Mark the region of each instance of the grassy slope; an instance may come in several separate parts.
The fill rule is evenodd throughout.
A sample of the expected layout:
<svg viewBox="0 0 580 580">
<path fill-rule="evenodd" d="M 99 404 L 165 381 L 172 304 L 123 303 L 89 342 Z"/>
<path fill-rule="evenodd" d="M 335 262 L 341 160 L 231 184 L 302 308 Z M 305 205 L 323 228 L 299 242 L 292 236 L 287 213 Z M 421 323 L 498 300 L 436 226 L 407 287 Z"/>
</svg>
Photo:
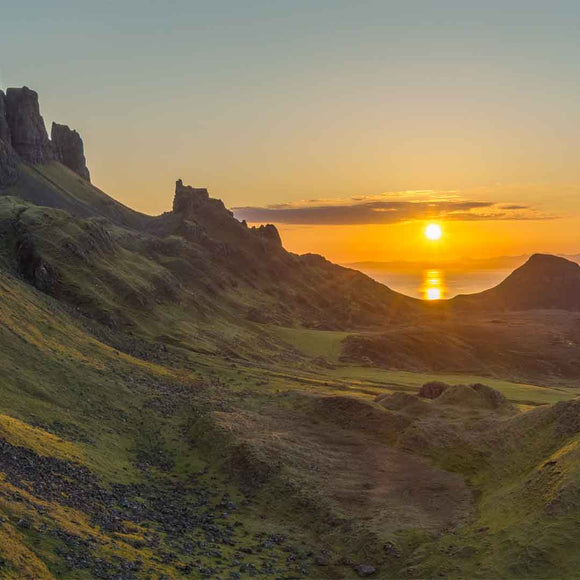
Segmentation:
<svg viewBox="0 0 580 580">
<path fill-rule="evenodd" d="M 19 180 L 17 184 L 1 191 L 1 195 L 17 196 L 37 205 L 52 207 L 65 210 L 80 217 L 103 216 L 115 223 L 134 227 L 149 222 L 149 217 L 134 211 L 124 206 L 58 162 L 53 162 L 49 164 L 34 166 L 22 163 L 19 167 Z"/>
<path fill-rule="evenodd" d="M 160 355 L 120 341 L 117 351 L 114 332 L 70 316 L 70 310 L 14 278 L 5 264 L 0 283 L 0 441 L 10 445 L 0 489 L 0 507 L 6 517 L 0 529 L 0 575 L 36 578 L 95 578 L 95 558 L 111 563 L 111 578 L 123 565 L 141 566 L 138 577 L 178 576 L 181 565 L 190 565 L 193 577 L 203 576 L 211 566 L 222 576 L 233 570 L 247 574 L 253 566 L 271 575 L 352 576 L 352 564 L 370 559 L 385 577 L 461 575 L 464 568 L 473 576 L 573 576 L 578 557 L 565 548 L 578 542 L 573 522 L 578 515 L 578 462 L 574 436 L 555 432 L 554 422 L 538 420 L 545 409 L 531 410 L 529 423 L 510 420 L 498 441 L 456 438 L 447 431 L 427 431 L 433 447 L 412 448 L 420 463 L 389 449 L 397 437 L 382 430 L 394 417 L 370 401 L 378 394 L 395 391 L 411 392 L 435 376 L 338 364 L 344 333 L 268 327 L 242 320 L 234 307 L 210 302 L 183 302 L 162 297 L 150 301 L 157 280 L 168 274 L 159 263 L 125 245 L 110 252 L 93 252 L 88 261 L 66 252 L 67 243 L 85 252 L 86 226 L 62 213 L 29 206 L 24 218 L 46 257 L 60 266 L 64 289 L 102 312 L 123 315 L 124 330 L 131 329 L 137 339 L 166 344 Z M 422 511 L 413 502 L 385 507 L 382 497 L 398 497 L 383 480 L 373 480 L 385 463 L 395 466 L 391 479 L 397 481 L 397 465 L 419 467 L 425 454 L 434 488 L 422 496 L 458 480 L 439 472 L 444 468 L 467 480 L 479 496 L 477 517 L 447 536 L 434 526 L 420 526 Z M 448 382 L 487 382 L 516 402 L 538 404 L 574 398 L 574 392 L 465 375 L 440 376 Z M 69 496 L 95 475 L 102 490 L 124 487 L 115 509 L 123 521 L 120 529 L 107 529 L 94 515 L 111 507 L 89 504 L 94 492 L 72 506 Z M 165 528 L 158 512 L 136 517 L 129 507 L 153 491 L 161 512 L 169 510 L 172 520 L 194 502 L 194 513 L 210 520 L 208 525 L 192 520 L 178 538 Z M 66 472 L 75 485 L 51 494 L 44 490 L 40 466 L 20 478 L 13 473 L 24 465 L 44 466 L 41 458 L 87 468 L 89 472 Z M 65 555 L 88 553 L 86 567 L 71 566 Z M 360 498 L 377 494 L 369 515 Z M 238 506 L 223 518 L 225 496 Z M 286 542 L 264 540 L 264 534 L 287 535 Z M 326 557 L 331 565 L 313 568 L 316 556 Z M 418 429 L 441 429 L 439 423 L 426 421 Z M 9 471 L 10 456 L 16 457 L 29 450 Z M 385 540 L 395 544 L 384 555 L 380 547 Z M 105 337 L 102 342 L 86 331 L 88 326 Z M 195 543 L 193 554 L 184 545 L 185 539 Z M 325 358 L 333 367 L 307 358 Z M 407 523 L 398 531 L 391 528 L 398 521 Z M 133 491 L 130 485 L 149 486 Z M 177 553 L 175 562 L 165 554 Z"/>
<path fill-rule="evenodd" d="M 2 394 L 0 409 L 0 437 L 11 444 L 29 449 L 40 455 L 63 459 L 89 468 L 105 486 L 171 481 L 189 480 L 193 474 L 207 471 L 191 489 L 195 494 L 209 486 L 209 512 L 226 494 L 238 505 L 244 496 L 202 457 L 196 447 L 183 439 L 181 431 L 203 398 L 203 385 L 195 371 L 168 368 L 131 357 L 100 342 L 83 332 L 58 304 L 4 273 L 0 283 L 0 390 Z M 6 518 L 2 530 L 0 575 L 38 578 L 51 577 L 84 578 L 93 577 L 90 571 L 78 571 L 64 563 L 57 553 L 66 549 L 65 535 L 95 542 L 94 556 L 108 561 L 143 562 L 151 569 L 151 578 L 177 575 L 174 565 L 160 563 L 156 555 L 164 550 L 176 552 L 174 542 L 159 530 L 161 546 L 153 553 L 149 547 L 137 548 L 159 525 L 152 521 L 144 528 L 129 522 L 125 535 L 103 531 L 81 508 L 72 508 L 58 498 L 48 501 L 39 495 L 0 478 L 0 507 Z M 223 565 L 238 558 L 243 563 L 263 567 L 262 556 L 235 555 L 240 548 L 255 549 L 255 533 L 288 533 L 283 525 L 261 520 L 265 511 L 254 502 L 235 513 L 245 524 L 234 533 L 235 549 L 216 541 L 194 556 L 180 554 L 179 564 L 191 563 L 195 570 L 216 565 L 215 557 L 208 557 L 212 546 L 224 553 Z M 170 456 L 174 467 L 169 471 L 139 467 L 139 456 L 161 457 Z M 289 571 L 304 564 L 298 557 L 295 565 L 285 565 L 278 544 L 264 551 L 274 565 Z M 192 526 L 191 537 L 197 541 L 201 533 Z M 302 535 L 297 544 L 308 539 Z M 191 401 L 200 396 L 197 404 Z"/>
<path fill-rule="evenodd" d="M 343 341 L 350 334 L 345 332 L 319 331 L 306 329 L 277 327 L 271 331 L 304 354 L 313 357 L 323 357 L 336 367 L 319 371 L 324 375 L 323 383 L 333 382 L 338 388 L 342 384 L 352 391 L 358 389 L 376 394 L 383 392 L 400 390 L 415 392 L 426 382 L 436 379 L 451 384 L 461 384 L 484 383 L 498 390 L 511 401 L 522 404 L 538 405 L 573 399 L 576 395 L 573 390 L 520 383 L 465 373 L 420 373 L 359 366 L 339 363 Z M 305 377 L 309 376 L 309 372 L 304 372 Z"/>
</svg>

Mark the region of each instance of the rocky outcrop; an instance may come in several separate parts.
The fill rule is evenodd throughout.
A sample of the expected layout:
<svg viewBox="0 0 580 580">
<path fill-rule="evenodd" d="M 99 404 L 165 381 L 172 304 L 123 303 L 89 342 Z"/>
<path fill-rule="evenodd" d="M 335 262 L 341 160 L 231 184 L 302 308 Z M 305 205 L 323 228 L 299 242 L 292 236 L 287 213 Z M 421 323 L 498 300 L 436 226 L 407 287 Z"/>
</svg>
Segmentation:
<svg viewBox="0 0 580 580">
<path fill-rule="evenodd" d="M 175 195 L 173 205 L 173 213 L 178 214 L 190 214 L 195 213 L 195 208 L 208 203 L 210 199 L 208 190 L 205 188 L 196 188 L 189 186 L 184 186 L 182 180 L 180 179 L 176 181 Z"/>
<path fill-rule="evenodd" d="M 55 158 L 67 167 L 79 175 L 84 179 L 90 182 L 90 174 L 86 165 L 86 161 L 83 142 L 78 132 L 70 129 L 67 125 L 58 124 L 53 122 L 51 132 L 51 137 Z"/>
<path fill-rule="evenodd" d="M 280 247 L 282 247 L 282 242 L 278 231 L 276 227 L 272 224 L 265 224 L 267 225 L 262 225 L 256 228 L 252 228 L 259 236 L 271 242 Z"/>
<path fill-rule="evenodd" d="M 40 113 L 37 93 L 27 87 L 21 88 L 8 88 L 6 94 L 6 116 L 10 132 L 12 146 L 22 160 L 31 163 L 46 163 L 54 159 L 54 155 L 52 145 L 49 139 L 43 119 Z"/>
<path fill-rule="evenodd" d="M 85 179 L 90 182 L 90 174 L 86 164 L 83 142 L 79 134 L 65 125 L 53 123 L 52 130 L 52 141 L 49 139 L 43 119 L 40 113 L 38 97 L 37 93 L 27 87 L 9 88 L 6 93 L 0 90 L 0 189 L 16 183 L 18 176 L 18 162 L 23 161 L 34 164 L 42 164 L 55 160 L 59 161 Z"/>
</svg>

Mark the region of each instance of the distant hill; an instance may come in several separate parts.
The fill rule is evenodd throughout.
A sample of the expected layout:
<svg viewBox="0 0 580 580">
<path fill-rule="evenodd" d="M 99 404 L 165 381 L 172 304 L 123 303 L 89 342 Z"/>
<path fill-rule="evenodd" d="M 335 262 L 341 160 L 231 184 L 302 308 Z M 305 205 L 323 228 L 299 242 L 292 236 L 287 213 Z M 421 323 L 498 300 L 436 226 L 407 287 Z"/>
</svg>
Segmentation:
<svg viewBox="0 0 580 580">
<path fill-rule="evenodd" d="M 451 301 L 452 306 L 463 308 L 470 307 L 503 310 L 520 310 L 547 309 L 580 310 L 580 265 L 564 258 L 550 255 L 535 254 L 523 265 L 517 269 L 498 285 L 491 289 L 472 295 L 458 296 Z"/>
</svg>

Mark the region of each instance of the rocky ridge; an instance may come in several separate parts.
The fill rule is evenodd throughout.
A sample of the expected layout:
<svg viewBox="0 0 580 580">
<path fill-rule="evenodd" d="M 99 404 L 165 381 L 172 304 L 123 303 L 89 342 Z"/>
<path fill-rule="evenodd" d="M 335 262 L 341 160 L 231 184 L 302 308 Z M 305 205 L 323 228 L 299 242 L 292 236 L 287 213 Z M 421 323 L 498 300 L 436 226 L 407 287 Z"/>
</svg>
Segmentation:
<svg viewBox="0 0 580 580">
<path fill-rule="evenodd" d="M 58 161 L 88 181 L 90 177 L 86 164 L 82 139 L 78 133 L 69 129 L 66 125 L 53 124 L 52 133 L 52 142 L 49 137 L 40 111 L 38 94 L 26 86 L 21 88 L 8 88 L 6 93 L 0 91 L 0 189 L 14 184 L 18 178 L 17 166 L 20 161 L 35 165 Z"/>
</svg>

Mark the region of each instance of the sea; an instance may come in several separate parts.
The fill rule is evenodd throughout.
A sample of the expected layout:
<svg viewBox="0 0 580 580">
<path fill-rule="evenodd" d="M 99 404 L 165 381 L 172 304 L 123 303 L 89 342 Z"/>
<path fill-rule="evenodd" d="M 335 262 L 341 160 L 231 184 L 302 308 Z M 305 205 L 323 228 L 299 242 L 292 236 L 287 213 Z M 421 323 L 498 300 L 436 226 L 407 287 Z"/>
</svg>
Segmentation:
<svg viewBox="0 0 580 580">
<path fill-rule="evenodd" d="M 367 268 L 359 266 L 355 268 L 396 291 L 412 297 L 430 300 L 448 299 L 460 294 L 468 294 L 480 292 L 493 287 L 501 282 L 512 272 L 514 268 L 509 268 L 462 271 L 451 269 L 430 267 L 414 271 L 402 271 L 388 270 L 381 268 Z"/>
</svg>

